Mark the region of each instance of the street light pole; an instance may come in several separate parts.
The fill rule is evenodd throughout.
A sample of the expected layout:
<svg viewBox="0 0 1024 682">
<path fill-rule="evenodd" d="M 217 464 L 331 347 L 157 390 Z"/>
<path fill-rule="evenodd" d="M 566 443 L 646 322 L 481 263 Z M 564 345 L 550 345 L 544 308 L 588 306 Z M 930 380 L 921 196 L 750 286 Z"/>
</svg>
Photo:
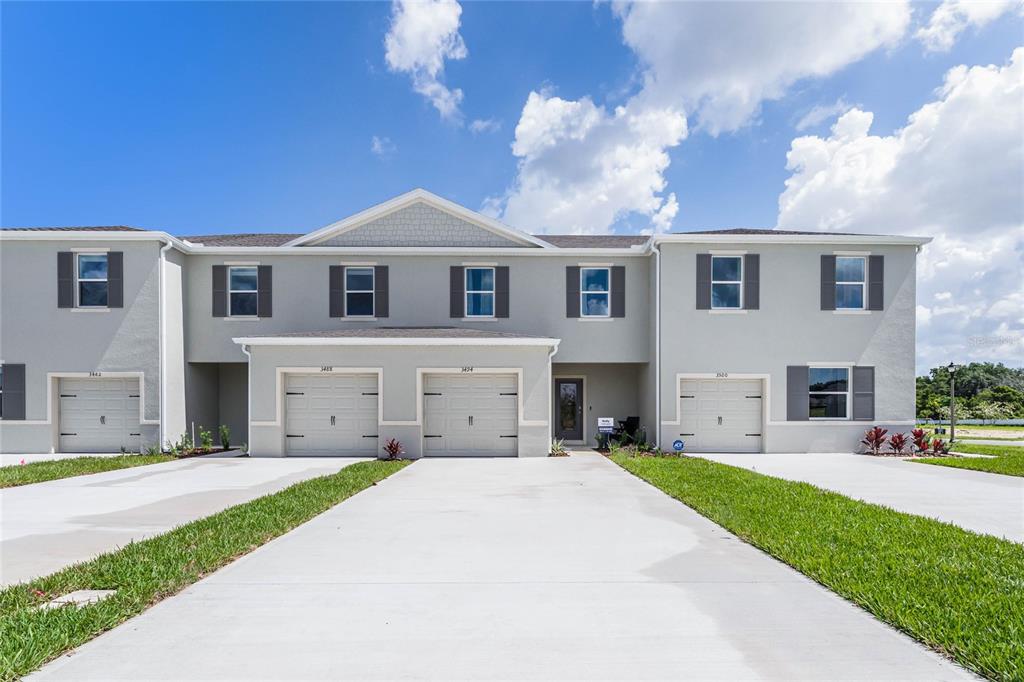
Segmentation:
<svg viewBox="0 0 1024 682">
<path fill-rule="evenodd" d="M 955 435 L 955 374 L 959 366 L 952 362 L 947 367 L 950 377 L 950 435 L 949 442 L 951 445 L 954 441 Z"/>
</svg>

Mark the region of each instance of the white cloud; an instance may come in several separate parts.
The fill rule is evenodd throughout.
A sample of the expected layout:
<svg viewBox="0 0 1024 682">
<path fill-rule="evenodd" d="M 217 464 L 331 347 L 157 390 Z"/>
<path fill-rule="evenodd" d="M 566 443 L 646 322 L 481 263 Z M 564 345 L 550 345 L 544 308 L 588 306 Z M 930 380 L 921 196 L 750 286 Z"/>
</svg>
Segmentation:
<svg viewBox="0 0 1024 682">
<path fill-rule="evenodd" d="M 918 259 L 919 369 L 951 360 L 1003 360 L 1020 365 L 1024 352 L 1024 85 L 1024 48 L 1018 48 L 1005 66 L 958 66 L 949 71 L 934 100 L 911 114 L 905 127 L 886 137 L 869 134 L 873 114 L 853 108 L 837 120 L 829 137 L 810 136 L 793 139 L 786 166 L 792 173 L 779 200 L 778 228 L 919 234 L 936 237 Z"/>
<path fill-rule="evenodd" d="M 394 0 L 390 27 L 385 39 L 385 58 L 390 71 L 410 74 L 415 91 L 429 100 L 444 119 L 457 122 L 461 121 L 460 105 L 464 95 L 460 89 L 450 89 L 441 82 L 446 60 L 464 59 L 468 53 L 459 31 L 462 8 L 456 0 Z"/>
<path fill-rule="evenodd" d="M 375 135 L 371 137 L 371 152 L 375 155 L 382 158 L 387 158 L 393 155 L 397 150 L 396 145 L 387 137 L 379 137 Z"/>
<path fill-rule="evenodd" d="M 853 106 L 846 102 L 844 98 L 840 97 L 837 101 L 830 105 L 817 105 L 813 107 L 806 113 L 802 116 L 795 126 L 796 131 L 802 131 L 820 124 L 836 116 L 844 113 L 850 110 Z"/>
<path fill-rule="evenodd" d="M 801 78 L 826 76 L 878 48 L 892 43 L 904 35 L 910 14 L 906 2 L 857 4 L 835 3 L 635 3 L 618 2 L 612 6 L 622 25 L 624 42 L 638 55 L 641 66 L 640 90 L 618 107 L 596 104 L 589 96 L 569 101 L 545 92 L 531 92 L 522 110 L 512 149 L 519 162 L 516 178 L 503 196 L 489 199 L 484 207 L 520 228 L 552 232 L 607 232 L 620 222 L 639 215 L 649 230 L 668 230 L 680 207 L 675 195 L 667 194 L 664 174 L 670 163 L 669 151 L 687 137 L 687 112 L 693 113 L 699 125 L 712 134 L 734 130 L 751 122 L 763 100 L 781 97 L 789 86 Z"/>
<path fill-rule="evenodd" d="M 474 119 L 469 125 L 470 131 L 474 134 L 479 134 L 483 133 L 496 132 L 501 129 L 501 121 L 496 119 L 491 118 L 489 119 Z"/>
<path fill-rule="evenodd" d="M 930 51 L 947 51 L 951 49 L 960 33 L 970 27 L 979 28 L 989 23 L 1015 7 L 1019 10 L 1024 8 L 1024 4 L 1019 0 L 944 0 L 932 13 L 927 25 L 920 28 L 914 36 Z"/>
</svg>

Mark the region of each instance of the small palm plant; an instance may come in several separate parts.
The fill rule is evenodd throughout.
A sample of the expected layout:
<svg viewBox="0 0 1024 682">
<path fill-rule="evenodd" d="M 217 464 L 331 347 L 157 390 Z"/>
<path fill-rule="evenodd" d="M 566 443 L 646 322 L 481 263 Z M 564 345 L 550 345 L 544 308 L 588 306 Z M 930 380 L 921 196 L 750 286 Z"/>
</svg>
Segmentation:
<svg viewBox="0 0 1024 682">
<path fill-rule="evenodd" d="M 887 429 L 876 426 L 866 431 L 864 437 L 861 442 L 873 455 L 879 455 L 882 448 L 886 442 Z"/>
<path fill-rule="evenodd" d="M 903 455 L 908 445 L 908 441 L 906 435 L 902 433 L 894 433 L 889 440 L 890 446 L 893 452 L 898 455 Z"/>
<path fill-rule="evenodd" d="M 405 452 L 404 447 L 401 442 L 396 439 L 392 438 L 387 441 L 383 447 L 383 450 L 385 455 L 385 459 L 390 460 L 398 460 Z"/>
</svg>

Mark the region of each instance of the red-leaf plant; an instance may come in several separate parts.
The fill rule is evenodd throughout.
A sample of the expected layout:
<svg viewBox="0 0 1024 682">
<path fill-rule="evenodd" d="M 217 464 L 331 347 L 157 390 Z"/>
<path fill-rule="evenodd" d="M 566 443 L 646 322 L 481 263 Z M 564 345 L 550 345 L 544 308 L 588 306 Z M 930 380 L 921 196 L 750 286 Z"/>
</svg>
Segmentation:
<svg viewBox="0 0 1024 682">
<path fill-rule="evenodd" d="M 877 426 L 866 431 L 865 436 L 861 443 L 868 448 L 873 455 L 878 455 L 887 440 L 886 435 L 888 430 Z"/>
<path fill-rule="evenodd" d="M 384 452 L 389 460 L 399 459 L 405 452 L 402 443 L 396 439 L 392 438 L 387 441 L 383 447 Z"/>
<path fill-rule="evenodd" d="M 902 455 L 906 449 L 908 443 L 906 435 L 902 433 L 894 433 L 889 439 L 890 447 L 895 454 Z"/>
<path fill-rule="evenodd" d="M 935 438 L 932 442 L 932 452 L 936 455 L 941 455 L 948 454 L 949 450 L 948 444 L 943 440 L 939 438 Z"/>
<path fill-rule="evenodd" d="M 913 444 L 916 451 L 920 453 L 924 453 L 928 451 L 929 447 L 929 439 L 927 434 L 924 429 L 916 428 L 911 431 L 913 439 Z"/>
</svg>

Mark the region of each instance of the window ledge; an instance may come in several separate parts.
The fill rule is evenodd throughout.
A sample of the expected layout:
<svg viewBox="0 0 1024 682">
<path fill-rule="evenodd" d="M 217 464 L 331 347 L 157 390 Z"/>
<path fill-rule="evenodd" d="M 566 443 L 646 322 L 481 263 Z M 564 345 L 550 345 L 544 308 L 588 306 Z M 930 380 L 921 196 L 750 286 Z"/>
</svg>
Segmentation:
<svg viewBox="0 0 1024 682">
<path fill-rule="evenodd" d="M 342 322 L 375 322 L 379 319 L 375 316 L 345 316 L 343 317 L 333 318 Z"/>
<path fill-rule="evenodd" d="M 469 316 L 461 318 L 461 321 L 466 322 L 497 322 L 500 318 L 492 316 Z"/>
<path fill-rule="evenodd" d="M 745 309 L 710 309 L 708 314 L 747 314 L 749 310 Z"/>
<path fill-rule="evenodd" d="M 109 313 L 112 309 L 108 307 L 78 307 L 70 308 L 71 311 L 76 312 L 103 313 Z"/>
<path fill-rule="evenodd" d="M 609 316 L 580 316 L 577 320 L 581 322 L 605 322 L 612 321 L 617 318 Z"/>
<path fill-rule="evenodd" d="M 263 319 L 258 316 L 229 316 L 231 315 L 221 318 L 227 321 L 258 321 L 261 319 Z"/>
<path fill-rule="evenodd" d="M 868 310 L 862 309 L 837 309 L 832 311 L 833 314 L 844 315 L 868 315 L 875 311 Z"/>
</svg>

